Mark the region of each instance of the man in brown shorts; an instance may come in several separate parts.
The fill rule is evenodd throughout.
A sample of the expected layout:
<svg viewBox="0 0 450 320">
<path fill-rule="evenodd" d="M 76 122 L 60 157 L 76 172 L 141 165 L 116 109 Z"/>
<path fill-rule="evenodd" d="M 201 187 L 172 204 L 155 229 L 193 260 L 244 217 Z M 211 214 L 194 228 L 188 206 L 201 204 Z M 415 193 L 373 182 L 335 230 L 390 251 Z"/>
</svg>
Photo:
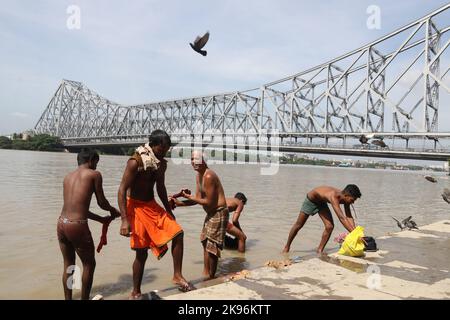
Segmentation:
<svg viewBox="0 0 450 320">
<path fill-rule="evenodd" d="M 192 195 L 184 190 L 182 192 L 182 196 L 188 200 L 182 201 L 172 198 L 176 206 L 190 206 L 198 204 L 202 205 L 206 214 L 200 238 L 204 251 L 204 264 L 203 275 L 208 279 L 214 279 L 217 268 L 218 259 L 223 248 L 226 230 L 229 217 L 229 213 L 223 188 L 219 178 L 215 172 L 208 167 L 201 151 L 193 151 L 191 157 L 191 164 L 194 170 L 197 171 L 196 182 L 196 194 Z"/>
<path fill-rule="evenodd" d="M 309 217 L 318 214 L 324 224 L 324 230 L 318 247 L 316 252 L 320 254 L 322 253 L 329 239 L 334 228 L 334 224 L 332 214 L 328 206 L 328 202 L 331 205 L 337 217 L 343 226 L 350 232 L 355 228 L 355 223 L 349 207 L 361 196 L 361 192 L 358 186 L 349 183 L 343 190 L 329 186 L 319 186 L 308 192 L 304 201 L 297 219 L 290 231 L 288 237 L 283 253 L 288 253 L 292 242 L 300 229 L 304 226 Z M 344 207 L 344 213 L 341 208 L 342 204 Z"/>
<path fill-rule="evenodd" d="M 83 264 L 81 299 L 88 300 L 92 285 L 95 266 L 96 265 L 94 243 L 88 225 L 88 218 L 103 223 L 108 223 L 116 217 L 120 216 L 118 210 L 111 206 L 105 197 L 102 185 L 102 176 L 100 172 L 96 170 L 97 164 L 99 160 L 99 155 L 95 152 L 91 150 L 82 150 L 78 155 L 77 159 L 79 168 L 65 176 L 63 184 L 63 192 L 64 202 L 61 214 L 58 220 L 57 227 L 57 234 L 60 248 L 64 259 L 63 284 L 65 299 L 68 300 L 72 299 L 72 286 L 68 281 L 75 265 L 75 252 L 77 253 Z M 104 210 L 110 212 L 111 217 L 101 217 L 89 211 L 91 199 L 94 192 L 96 197 L 98 205 Z"/>
</svg>

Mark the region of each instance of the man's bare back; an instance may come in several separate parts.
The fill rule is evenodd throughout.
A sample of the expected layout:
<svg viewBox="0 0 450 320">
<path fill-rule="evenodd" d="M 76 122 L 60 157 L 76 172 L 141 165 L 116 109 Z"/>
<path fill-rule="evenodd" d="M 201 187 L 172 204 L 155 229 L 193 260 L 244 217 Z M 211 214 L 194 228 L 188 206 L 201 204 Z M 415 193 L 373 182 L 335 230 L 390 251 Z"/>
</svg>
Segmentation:
<svg viewBox="0 0 450 320">
<path fill-rule="evenodd" d="M 101 174 L 94 170 L 86 168 L 79 168 L 64 177 L 63 188 L 63 192 L 64 204 L 62 209 L 61 216 L 73 220 L 83 220 L 87 219 L 91 200 L 95 190 L 95 185 L 97 180 L 101 179 Z"/>
<path fill-rule="evenodd" d="M 81 295 L 82 299 L 88 299 L 92 285 L 95 266 L 95 251 L 92 236 L 87 223 L 88 219 L 91 219 L 106 224 L 116 217 L 120 216 L 118 210 L 111 206 L 104 196 L 102 185 L 102 178 L 101 173 L 95 170 L 100 157 L 95 151 L 89 150 L 82 150 L 78 155 L 77 159 L 79 168 L 65 176 L 63 183 L 63 196 L 64 202 L 60 217 L 57 223 L 57 235 L 60 248 L 64 261 L 63 284 L 64 293 L 66 299 L 72 299 L 72 289 L 67 283 L 71 268 L 75 263 L 75 253 L 77 253 L 83 264 L 82 289 Z M 95 192 L 98 204 L 102 209 L 110 212 L 111 216 L 107 217 L 101 217 L 89 211 L 90 203 Z"/>
<path fill-rule="evenodd" d="M 319 186 L 307 193 L 308 198 L 312 201 L 316 203 L 331 203 L 336 200 L 341 190 L 338 189 L 333 187 L 327 186 Z"/>
<path fill-rule="evenodd" d="M 66 175 L 63 182 L 63 207 L 61 211 L 61 217 L 70 220 L 83 220 L 92 219 L 104 223 L 106 218 L 98 216 L 89 211 L 90 204 L 92 199 L 92 195 L 96 194 L 97 203 L 101 209 L 110 212 L 112 219 L 120 216 L 119 211 L 110 205 L 104 194 L 102 183 L 103 183 L 102 175 L 96 169 L 99 158 L 97 153 L 90 151 L 82 151 L 79 155 L 79 165 L 76 170 Z M 90 160 L 81 160 L 80 155 L 85 158 L 89 156 L 94 158 Z"/>
<path fill-rule="evenodd" d="M 237 208 L 240 202 L 240 200 L 235 198 L 226 198 L 226 202 L 228 207 L 229 212 L 234 212 Z"/>
</svg>

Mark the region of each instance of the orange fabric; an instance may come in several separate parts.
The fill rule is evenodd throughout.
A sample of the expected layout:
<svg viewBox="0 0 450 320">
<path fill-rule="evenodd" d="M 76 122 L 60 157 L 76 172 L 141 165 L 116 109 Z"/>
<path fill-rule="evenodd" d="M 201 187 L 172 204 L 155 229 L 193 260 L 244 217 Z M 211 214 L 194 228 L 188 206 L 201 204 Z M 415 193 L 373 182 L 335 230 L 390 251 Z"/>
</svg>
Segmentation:
<svg viewBox="0 0 450 320">
<path fill-rule="evenodd" d="M 148 202 L 141 201 L 129 198 L 127 200 L 127 213 L 131 228 L 130 245 L 132 249 L 137 249 L 150 248 L 155 256 L 159 259 L 168 251 L 167 244 L 170 241 L 183 231 L 181 227 L 154 199 Z"/>
</svg>

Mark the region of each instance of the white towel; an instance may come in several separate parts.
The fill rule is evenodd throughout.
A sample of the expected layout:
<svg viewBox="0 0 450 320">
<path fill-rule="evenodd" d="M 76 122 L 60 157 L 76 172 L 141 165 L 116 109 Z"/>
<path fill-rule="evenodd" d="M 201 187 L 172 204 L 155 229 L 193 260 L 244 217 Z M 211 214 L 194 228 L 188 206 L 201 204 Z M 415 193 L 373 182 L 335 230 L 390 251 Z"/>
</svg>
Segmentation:
<svg viewBox="0 0 450 320">
<path fill-rule="evenodd" d="M 149 145 L 148 143 L 143 146 L 137 147 L 136 151 L 141 157 L 145 171 L 146 171 L 148 167 L 151 171 L 155 171 L 159 168 L 160 164 L 160 162 L 154 154 L 152 149 Z"/>
</svg>

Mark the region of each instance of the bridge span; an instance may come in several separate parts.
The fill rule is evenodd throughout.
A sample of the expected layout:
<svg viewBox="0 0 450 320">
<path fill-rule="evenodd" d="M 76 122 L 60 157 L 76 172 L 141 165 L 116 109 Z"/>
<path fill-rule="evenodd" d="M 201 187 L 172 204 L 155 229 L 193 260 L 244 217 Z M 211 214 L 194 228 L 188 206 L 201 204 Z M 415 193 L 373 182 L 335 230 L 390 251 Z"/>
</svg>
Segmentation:
<svg viewBox="0 0 450 320">
<path fill-rule="evenodd" d="M 103 97 L 80 82 L 63 80 L 35 126 L 35 131 L 60 137 L 68 149 L 75 149 L 84 146 L 132 146 L 144 142 L 153 130 L 162 129 L 169 133 L 177 146 L 189 145 L 200 139 L 202 144 L 219 148 L 225 144 L 247 149 L 266 144 L 276 145 L 280 152 L 316 153 L 395 158 L 448 160 L 450 152 L 450 120 L 438 115 L 450 107 L 450 56 L 448 48 L 450 43 L 450 3 L 374 41 L 324 63 L 287 77 L 247 90 L 222 93 L 134 105 L 123 105 Z"/>
</svg>

